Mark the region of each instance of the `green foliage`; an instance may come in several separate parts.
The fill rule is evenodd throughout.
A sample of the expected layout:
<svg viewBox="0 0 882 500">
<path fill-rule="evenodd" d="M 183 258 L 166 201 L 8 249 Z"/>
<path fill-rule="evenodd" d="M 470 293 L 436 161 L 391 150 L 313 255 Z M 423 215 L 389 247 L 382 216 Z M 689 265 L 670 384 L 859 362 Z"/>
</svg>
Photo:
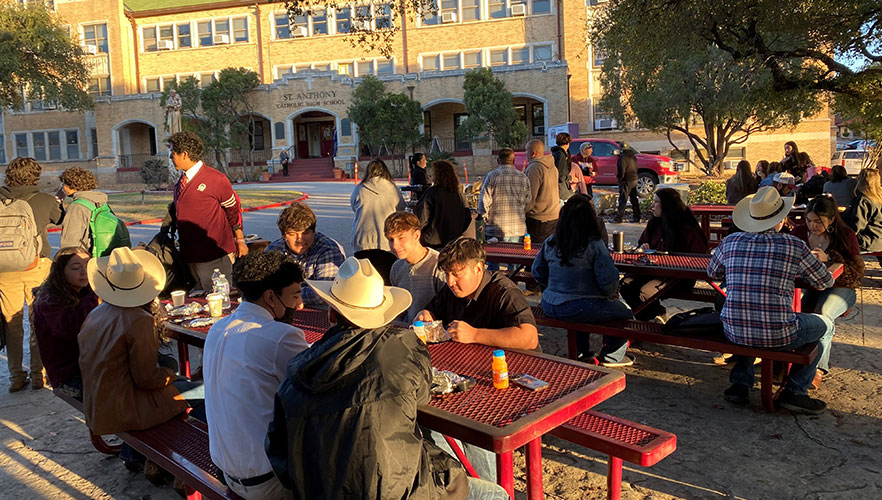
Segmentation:
<svg viewBox="0 0 882 500">
<path fill-rule="evenodd" d="M 512 95 L 503 82 L 493 74 L 489 68 L 479 68 L 466 72 L 464 86 L 464 103 L 468 116 L 458 130 L 464 138 L 473 141 L 494 138 L 499 147 L 519 148 L 523 145 L 527 135 L 526 125 L 520 119 L 512 104 Z"/>
<path fill-rule="evenodd" d="M 875 78 L 871 76 L 866 76 L 856 81 L 853 85 L 858 91 L 855 95 L 844 93 L 836 96 L 833 107 L 836 112 L 840 113 L 847 122 L 850 129 L 859 133 L 864 139 L 876 141 L 877 146 L 870 151 L 870 158 L 867 163 L 871 165 L 876 164 L 876 160 L 882 155 L 882 133 L 882 78 Z M 882 69 L 882 63 L 875 63 L 873 67 Z M 847 133 L 842 136 L 848 137 Z"/>
<path fill-rule="evenodd" d="M 423 120 L 422 105 L 405 94 L 395 94 L 387 92 L 385 84 L 375 77 L 369 75 L 364 77 L 353 93 L 352 102 L 348 109 L 348 113 L 352 121 L 358 126 L 360 142 L 367 145 L 373 155 L 378 154 L 383 144 L 393 156 L 404 153 L 408 148 L 416 147 L 425 144 L 425 139 L 419 131 L 419 126 Z"/>
<path fill-rule="evenodd" d="M 691 188 L 688 194 L 688 205 L 703 204 L 727 204 L 725 183 L 718 181 L 708 180 L 695 188 Z"/>
<path fill-rule="evenodd" d="M 672 133 L 678 132 L 686 136 L 697 156 L 702 170 L 709 175 L 718 173 L 731 146 L 745 142 L 751 134 L 795 123 L 821 110 L 819 91 L 806 88 L 778 89 L 773 71 L 760 61 L 738 58 L 708 42 L 691 25 L 699 21 L 690 17 L 691 12 L 663 12 L 660 17 L 666 24 L 660 27 L 657 15 L 633 16 L 636 11 L 645 12 L 647 3 L 654 4 L 657 0 L 621 0 L 610 5 L 593 24 L 591 38 L 596 47 L 606 54 L 601 80 L 605 95 L 600 106 L 611 111 L 622 124 L 639 122 L 640 127 L 666 133 L 673 146 Z"/>
<path fill-rule="evenodd" d="M 141 177 L 144 183 L 158 190 L 171 183 L 169 176 L 169 168 L 167 159 L 155 158 L 149 158 L 142 166 L 140 171 Z"/>
<path fill-rule="evenodd" d="M 440 160 L 444 160 L 448 161 L 454 165 L 458 164 L 455 157 L 454 158 L 450 152 L 442 151 L 437 151 L 426 156 L 427 164 L 430 165 L 434 162 Z"/>
<path fill-rule="evenodd" d="M 22 6 L 15 2 L 4 2 L 0 7 L 0 107 L 19 109 L 23 106 L 25 97 L 29 100 L 39 100 L 60 105 L 69 110 L 91 109 L 93 104 L 91 97 L 87 92 L 90 78 L 90 69 L 77 43 L 68 36 L 67 27 L 44 6 L 36 4 Z M 22 88 L 26 89 L 26 96 L 22 95 Z"/>
</svg>

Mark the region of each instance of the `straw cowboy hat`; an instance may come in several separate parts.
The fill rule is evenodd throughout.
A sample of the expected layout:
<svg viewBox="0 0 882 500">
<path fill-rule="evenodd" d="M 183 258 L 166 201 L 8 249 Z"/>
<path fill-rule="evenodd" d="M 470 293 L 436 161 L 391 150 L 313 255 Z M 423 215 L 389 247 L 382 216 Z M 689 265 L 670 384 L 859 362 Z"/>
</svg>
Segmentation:
<svg viewBox="0 0 882 500">
<path fill-rule="evenodd" d="M 384 286 L 383 279 L 367 259 L 357 259 L 349 256 L 339 268 L 337 275 L 333 281 L 325 281 L 307 280 L 307 282 L 324 301 L 352 323 L 361 328 L 377 328 L 387 324 L 411 306 L 412 296 L 406 289 Z"/>
<path fill-rule="evenodd" d="M 99 297 L 110 304 L 121 307 L 136 307 L 152 302 L 164 288 L 166 283 L 166 273 L 158 258 L 146 250 L 140 249 L 133 250 L 127 247 L 120 247 L 112 250 L 109 256 L 88 260 L 87 273 L 89 284 Z"/>
<path fill-rule="evenodd" d="M 789 185 L 796 185 L 796 181 L 795 177 L 791 174 L 787 172 L 779 172 L 774 175 L 772 179 L 773 182 Z"/>
<path fill-rule="evenodd" d="M 787 197 L 781 197 L 777 190 L 771 186 L 766 186 L 759 189 L 757 193 L 746 197 L 737 204 L 733 212 L 733 219 L 737 227 L 747 232 L 762 232 L 774 227 L 788 215 L 793 206 L 795 198 L 791 196 Z"/>
</svg>

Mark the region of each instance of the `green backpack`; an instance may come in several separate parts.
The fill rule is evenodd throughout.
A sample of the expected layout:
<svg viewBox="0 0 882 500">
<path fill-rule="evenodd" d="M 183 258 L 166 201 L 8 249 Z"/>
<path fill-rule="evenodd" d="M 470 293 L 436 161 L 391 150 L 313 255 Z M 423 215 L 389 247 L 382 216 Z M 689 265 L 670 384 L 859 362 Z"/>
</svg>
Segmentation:
<svg viewBox="0 0 882 500">
<path fill-rule="evenodd" d="M 90 231 L 92 242 L 92 257 L 101 257 L 108 256 L 114 248 L 131 246 L 130 236 L 127 227 L 118 217 L 114 215 L 108 204 L 104 204 L 97 208 L 93 202 L 80 198 L 72 202 L 89 208 L 91 212 L 90 221 Z"/>
</svg>

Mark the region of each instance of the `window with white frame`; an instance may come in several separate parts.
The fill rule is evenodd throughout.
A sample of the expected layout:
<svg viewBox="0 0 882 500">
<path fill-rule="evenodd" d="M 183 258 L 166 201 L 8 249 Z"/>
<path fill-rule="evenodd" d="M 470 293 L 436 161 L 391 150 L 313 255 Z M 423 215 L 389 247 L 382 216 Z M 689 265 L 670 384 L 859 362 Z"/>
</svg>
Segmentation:
<svg viewBox="0 0 882 500">
<path fill-rule="evenodd" d="M 495 49 L 489 51 L 489 62 L 490 66 L 503 66 L 508 64 L 508 49 Z"/>
<path fill-rule="evenodd" d="M 370 75 L 374 74 L 374 65 L 373 61 L 360 61 L 357 65 L 358 75 L 361 76 L 366 75 Z"/>
<path fill-rule="evenodd" d="M 537 45 L 533 46 L 533 61 L 551 61 L 553 53 L 551 44 L 545 44 L 543 45 Z"/>
<path fill-rule="evenodd" d="M 149 93 L 158 92 L 160 91 L 160 80 L 157 76 L 156 78 L 147 78 L 145 81 L 145 91 Z"/>
<path fill-rule="evenodd" d="M 327 9 L 314 10 L 310 15 L 312 28 L 310 32 L 313 35 L 325 35 L 329 34 L 328 19 Z"/>
<path fill-rule="evenodd" d="M 30 155 L 28 148 L 28 142 L 26 133 L 14 133 L 14 145 L 15 149 L 16 157 L 29 157 Z"/>
<path fill-rule="evenodd" d="M 321 63 L 317 64 L 313 64 L 311 68 L 315 71 L 319 71 L 324 72 L 330 71 L 330 63 Z"/>
<path fill-rule="evenodd" d="M 442 56 L 443 66 L 443 70 L 448 70 L 461 69 L 460 53 L 455 53 L 451 54 L 445 54 Z"/>
<path fill-rule="evenodd" d="M 605 59 L 605 54 L 595 46 L 592 47 L 593 57 L 593 66 L 598 67 L 603 66 Z"/>
<path fill-rule="evenodd" d="M 337 62 L 337 73 L 343 75 L 354 76 L 354 63 L 350 62 Z"/>
<path fill-rule="evenodd" d="M 13 134 L 15 152 L 17 157 L 32 157 L 41 162 L 50 161 L 57 161 L 76 160 L 80 159 L 79 140 L 79 130 L 66 130 L 51 130 L 24 132 Z M 0 145 L 0 157 L 5 163 L 5 156 Z"/>
<path fill-rule="evenodd" d="M 5 138 L 3 134 L 0 134 L 0 164 L 5 164 L 7 163 L 5 150 Z"/>
<path fill-rule="evenodd" d="M 427 72 L 432 71 L 441 71 L 440 55 L 433 55 L 429 56 L 424 54 L 422 57 L 422 70 Z"/>
<path fill-rule="evenodd" d="M 89 94 L 95 96 L 108 96 L 112 95 L 109 76 L 98 76 L 90 79 L 88 91 Z"/>
<path fill-rule="evenodd" d="M 462 16 L 461 18 L 462 22 L 472 22 L 481 20 L 481 0 L 460 0 L 460 9 Z"/>
<path fill-rule="evenodd" d="M 214 21 L 214 36 L 215 44 L 222 40 L 227 40 L 227 42 L 221 42 L 224 43 L 229 43 L 230 39 L 230 21 L 227 19 L 219 19 Z"/>
<path fill-rule="evenodd" d="M 287 13 L 278 13 L 274 15 L 275 39 L 287 39 L 291 38 L 291 30 Z"/>
<path fill-rule="evenodd" d="M 294 74 L 295 70 L 293 65 L 287 65 L 283 66 L 276 66 L 276 79 L 283 79 L 285 75 L 290 74 Z"/>
<path fill-rule="evenodd" d="M 488 17 L 491 19 L 496 19 L 508 17 L 509 10 L 508 12 L 507 0 L 487 0 L 488 12 Z"/>
<path fill-rule="evenodd" d="M 352 25 L 352 12 L 350 7 L 345 7 L 335 11 L 336 33 L 341 34 L 349 33 L 351 29 Z"/>
<path fill-rule="evenodd" d="M 594 130 L 607 130 L 616 128 L 617 124 L 612 113 L 605 110 L 599 106 L 600 97 L 594 99 L 593 107 L 594 121 Z"/>
<path fill-rule="evenodd" d="M 91 143 L 90 141 L 91 149 L 91 158 L 97 158 L 98 154 L 98 139 L 97 128 L 92 127 L 94 128 L 90 128 L 90 135 Z"/>
<path fill-rule="evenodd" d="M 46 132 L 32 132 L 31 137 L 33 153 L 33 158 L 40 162 L 47 161 L 47 151 Z"/>
<path fill-rule="evenodd" d="M 66 144 L 66 160 L 78 159 L 80 158 L 79 139 L 79 130 L 65 130 Z"/>
<path fill-rule="evenodd" d="M 384 59 L 377 59 L 376 62 L 376 72 L 378 75 L 389 74 L 395 74 L 394 66 L 394 62 L 392 60 Z"/>
<path fill-rule="evenodd" d="M 392 10 L 392 4 L 380 4 L 373 6 L 374 12 L 374 29 L 380 30 L 385 29 L 390 29 L 393 27 Z"/>
<path fill-rule="evenodd" d="M 530 62 L 530 51 L 529 47 L 519 47 L 517 48 L 512 48 L 511 50 L 510 65 L 526 64 Z"/>
<path fill-rule="evenodd" d="M 169 76 L 166 76 L 162 77 L 162 86 L 161 90 L 164 90 L 170 88 L 173 84 L 177 82 L 177 77 L 173 75 Z"/>
<path fill-rule="evenodd" d="M 205 73 L 199 73 L 200 88 L 204 88 L 208 87 L 212 83 L 218 80 L 214 72 L 207 72 Z"/>
<path fill-rule="evenodd" d="M 189 22 L 173 24 L 146 26 L 141 27 L 143 51 L 148 52 L 162 50 L 168 50 L 192 47 L 191 26 Z"/>
<path fill-rule="evenodd" d="M 551 10 L 551 0 L 435 0 L 435 13 L 427 9 L 421 14 L 421 25 L 432 25 L 473 22 L 485 19 L 500 19 L 517 16 L 549 14 Z"/>
<path fill-rule="evenodd" d="M 212 46 L 213 44 L 213 25 L 212 21 L 201 21 L 197 23 L 197 30 L 199 41 L 199 47 Z"/>
<path fill-rule="evenodd" d="M 476 51 L 474 52 L 463 52 L 463 67 L 467 69 L 476 68 L 482 66 L 482 51 Z"/>
<path fill-rule="evenodd" d="M 157 38 L 157 27 L 143 27 L 142 29 L 143 51 L 158 51 Z"/>
<path fill-rule="evenodd" d="M 61 135 L 61 131 L 48 131 L 47 136 L 49 148 L 49 156 L 50 160 L 62 160 Z"/>
<path fill-rule="evenodd" d="M 444 71 L 460 69 L 467 69 L 485 66 L 489 67 L 524 64 L 540 61 L 549 61 L 553 60 L 554 48 L 552 43 L 542 43 L 519 47 L 501 47 L 486 49 L 476 49 L 459 52 L 451 52 L 439 54 L 420 54 L 420 58 L 422 71 Z"/>
<path fill-rule="evenodd" d="M 197 35 L 200 47 L 239 43 L 247 43 L 249 40 L 248 18 L 240 16 L 238 17 L 225 17 L 208 20 L 197 21 L 196 26 Z"/>
<path fill-rule="evenodd" d="M 95 46 L 98 53 L 108 53 L 107 27 L 106 23 L 86 25 L 82 26 L 83 32 L 82 44 L 86 46 Z"/>
<path fill-rule="evenodd" d="M 189 22 L 187 23 L 176 24 L 177 38 L 177 48 L 192 48 L 191 31 L 191 26 Z"/>
<path fill-rule="evenodd" d="M 551 0 L 530 0 L 531 7 L 530 11 L 532 15 L 543 14 L 547 14 L 551 12 Z"/>
<path fill-rule="evenodd" d="M 249 41 L 248 19 L 244 17 L 238 18 L 232 18 L 233 34 L 233 43 L 245 43 Z"/>
</svg>

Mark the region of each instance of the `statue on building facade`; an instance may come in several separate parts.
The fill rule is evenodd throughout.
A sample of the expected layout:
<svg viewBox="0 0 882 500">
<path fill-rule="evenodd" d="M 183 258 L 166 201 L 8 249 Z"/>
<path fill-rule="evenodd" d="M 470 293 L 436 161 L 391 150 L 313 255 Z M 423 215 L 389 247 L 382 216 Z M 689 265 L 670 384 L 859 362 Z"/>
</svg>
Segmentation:
<svg viewBox="0 0 882 500">
<path fill-rule="evenodd" d="M 182 131 L 181 124 L 181 116 L 182 100 L 175 90 L 171 88 L 166 103 L 166 127 L 169 135 Z"/>
</svg>

